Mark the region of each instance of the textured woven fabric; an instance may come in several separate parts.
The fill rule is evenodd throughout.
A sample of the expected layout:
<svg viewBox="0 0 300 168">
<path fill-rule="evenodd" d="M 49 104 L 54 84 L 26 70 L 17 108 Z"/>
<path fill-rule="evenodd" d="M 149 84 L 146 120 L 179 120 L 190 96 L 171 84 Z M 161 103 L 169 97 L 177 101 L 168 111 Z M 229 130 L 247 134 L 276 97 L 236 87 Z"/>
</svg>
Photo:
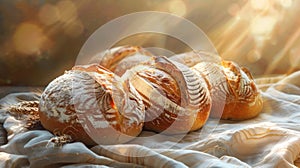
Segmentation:
<svg viewBox="0 0 300 168">
<path fill-rule="evenodd" d="M 210 120 L 203 129 L 189 133 L 183 137 L 181 135 L 171 136 L 156 134 L 152 132 L 143 131 L 140 136 L 127 144 L 111 145 L 100 145 L 89 147 L 79 142 L 72 142 L 56 148 L 49 140 L 55 136 L 48 131 L 41 128 L 29 130 L 25 127 L 25 122 L 8 112 L 8 107 L 22 101 L 34 100 L 38 100 L 40 94 L 33 92 L 26 92 L 9 94 L 0 100 L 0 167 L 83 167 L 87 166 L 102 167 L 197 167 L 296 167 L 300 165 L 300 71 L 293 74 L 279 78 L 272 78 L 256 79 L 262 91 L 264 102 L 264 107 L 262 112 L 258 117 L 244 121 L 222 121 Z"/>
</svg>

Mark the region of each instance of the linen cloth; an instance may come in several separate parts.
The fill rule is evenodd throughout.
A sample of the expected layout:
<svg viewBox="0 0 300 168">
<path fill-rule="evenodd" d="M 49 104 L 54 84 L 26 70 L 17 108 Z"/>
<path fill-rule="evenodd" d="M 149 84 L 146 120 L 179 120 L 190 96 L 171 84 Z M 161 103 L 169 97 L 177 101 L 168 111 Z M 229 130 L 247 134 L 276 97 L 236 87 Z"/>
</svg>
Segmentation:
<svg viewBox="0 0 300 168">
<path fill-rule="evenodd" d="M 48 131 L 41 128 L 30 130 L 25 127 L 25 122 L 12 115 L 7 111 L 8 107 L 22 101 L 39 100 L 40 92 L 33 91 L 29 92 L 20 92 L 8 94 L 0 100 L 0 167 L 265 167 L 300 167 L 300 71 L 292 74 L 276 78 L 260 78 L 256 80 L 264 100 L 264 106 L 260 115 L 253 119 L 242 121 L 227 121 L 210 119 L 203 129 L 183 135 L 168 136 L 147 131 L 143 131 L 139 137 L 126 144 L 87 146 L 80 142 L 74 142 L 65 144 L 57 147 L 49 140 L 55 136 Z"/>
</svg>

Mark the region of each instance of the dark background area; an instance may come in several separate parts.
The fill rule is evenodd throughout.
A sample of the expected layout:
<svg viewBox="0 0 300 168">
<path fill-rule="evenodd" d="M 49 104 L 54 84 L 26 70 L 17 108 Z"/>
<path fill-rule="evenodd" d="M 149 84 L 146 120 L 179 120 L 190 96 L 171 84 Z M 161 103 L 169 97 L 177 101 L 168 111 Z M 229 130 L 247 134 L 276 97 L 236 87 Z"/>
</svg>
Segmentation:
<svg viewBox="0 0 300 168">
<path fill-rule="evenodd" d="M 213 42 L 221 57 L 228 60 L 232 60 L 249 68 L 255 77 L 289 73 L 299 70 L 300 55 L 300 21 L 298 17 L 300 13 L 300 1 L 292 0 L 203 0 L 196 1 L 168 0 L 164 1 L 156 0 L 147 1 L 117 0 L 1 0 L 0 4 L 0 85 L 17 86 L 45 86 L 52 80 L 74 65 L 80 49 L 89 36 L 102 25 L 111 20 L 129 13 L 147 10 L 169 12 L 186 18 L 201 28 Z M 141 45 L 145 47 L 158 47 L 165 48 L 175 53 L 188 52 L 188 47 L 172 37 L 149 33 L 134 35 L 120 41 L 117 45 L 127 44 L 132 45 Z"/>
</svg>

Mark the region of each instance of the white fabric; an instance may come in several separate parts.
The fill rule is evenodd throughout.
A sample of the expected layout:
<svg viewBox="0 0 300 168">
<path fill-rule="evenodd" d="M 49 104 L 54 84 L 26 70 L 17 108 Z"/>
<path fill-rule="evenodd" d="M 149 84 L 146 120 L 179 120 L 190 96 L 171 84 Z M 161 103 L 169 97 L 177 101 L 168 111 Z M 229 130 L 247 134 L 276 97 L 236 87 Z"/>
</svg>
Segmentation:
<svg viewBox="0 0 300 168">
<path fill-rule="evenodd" d="M 291 167 L 296 167 L 300 165 L 300 72 L 296 72 L 280 80 L 275 80 L 275 83 L 268 79 L 258 79 L 257 81 L 263 92 L 264 106 L 262 113 L 257 117 L 253 119 L 239 122 L 235 121 L 221 121 L 215 126 L 213 121 L 207 124 L 205 128 L 188 134 L 177 143 L 179 135 L 175 136 L 156 135 L 154 138 L 138 138 L 127 144 L 113 145 L 100 145 L 92 147 L 87 147 L 83 143 L 77 142 L 66 144 L 61 147 L 55 147 L 48 141 L 53 135 L 49 132 L 45 130 L 28 130 L 24 127 L 24 123 L 7 113 L 6 107 L 17 102 L 27 100 L 36 100 L 39 96 L 34 93 L 21 93 L 11 94 L 0 100 L 0 122 L 4 126 L 0 131 L 0 167 L 7 167 L 83 167 L 87 166 L 104 167 L 175 167 Z M 152 132 L 143 131 L 140 137 L 151 136 L 156 134 Z M 7 134 L 2 131 L 6 130 Z M 168 148 L 172 145 L 172 149 Z"/>
</svg>

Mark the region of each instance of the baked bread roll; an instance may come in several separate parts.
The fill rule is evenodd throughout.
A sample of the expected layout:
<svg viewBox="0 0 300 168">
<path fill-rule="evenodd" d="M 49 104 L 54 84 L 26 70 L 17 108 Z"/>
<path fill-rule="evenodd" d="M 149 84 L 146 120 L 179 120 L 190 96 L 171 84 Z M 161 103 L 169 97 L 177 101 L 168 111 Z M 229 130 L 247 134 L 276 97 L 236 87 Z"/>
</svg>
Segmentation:
<svg viewBox="0 0 300 168">
<path fill-rule="evenodd" d="M 191 68 L 192 67 L 199 63 L 204 62 L 211 63 L 215 63 L 220 64 L 222 60 L 221 57 L 215 54 L 200 50 L 196 50 L 198 51 L 193 51 L 185 53 L 177 54 L 169 58 L 170 60 L 178 62 Z"/>
<path fill-rule="evenodd" d="M 51 82 L 44 91 L 41 97 L 39 107 L 39 112 L 41 123 L 43 127 L 57 135 L 70 135 L 74 141 L 81 141 L 88 145 L 103 144 L 113 144 L 126 142 L 137 136 L 141 131 L 143 127 L 145 114 L 144 109 L 144 105 L 141 97 L 136 91 L 129 81 L 124 82 L 117 76 L 108 70 L 98 65 L 89 65 L 85 66 L 77 66 Z"/>
<path fill-rule="evenodd" d="M 229 88 L 231 94 L 227 95 L 226 104 L 222 115 L 222 119 L 241 120 L 249 119 L 257 116 L 261 111 L 263 107 L 263 101 L 260 93 L 249 70 L 244 67 L 240 67 L 235 63 L 231 61 L 222 61 L 222 66 L 223 66 Z"/>
<path fill-rule="evenodd" d="M 250 72 L 246 67 L 240 67 L 235 63 L 231 61 L 224 61 L 218 56 L 201 51 L 186 53 L 174 56 L 169 59 L 174 60 L 187 64 L 192 70 L 202 75 L 206 80 L 207 84 L 209 88 L 212 99 L 212 107 L 210 115 L 211 117 L 224 119 L 237 120 L 243 120 L 252 118 L 256 116 L 261 112 L 263 105 L 262 98 Z"/>
<path fill-rule="evenodd" d="M 202 127 L 206 122 L 208 118 L 211 106 L 211 98 L 205 80 L 200 76 L 187 67 L 179 63 L 171 61 L 165 57 L 154 57 L 149 61 L 134 67 L 126 72 L 122 77 L 129 80 L 140 94 L 146 107 L 145 124 L 144 128 L 150 130 L 167 134 L 178 134 L 196 130 Z"/>
<path fill-rule="evenodd" d="M 243 120 L 252 118 L 256 116 L 261 112 L 263 105 L 261 96 L 250 72 L 245 67 L 239 67 L 236 63 L 222 60 L 218 55 L 202 51 L 191 51 L 193 52 L 184 53 L 172 56 L 169 59 L 187 66 L 204 79 L 209 89 L 212 99 L 212 107 L 210 117 L 235 120 Z M 123 69 L 131 69 L 137 62 L 141 63 L 143 58 L 141 56 L 133 65 L 130 61 L 125 59 L 122 62 Z M 131 47 L 127 46 L 109 50 L 106 53 L 115 53 L 114 51 L 121 52 Z M 103 60 L 100 64 L 110 68 L 108 64 Z M 118 62 L 113 66 L 118 66 L 119 59 Z M 126 55 L 126 51 L 125 53 L 122 55 Z"/>
<path fill-rule="evenodd" d="M 105 51 L 98 54 L 94 56 L 90 62 L 91 63 L 96 63 L 110 70 L 116 74 L 116 75 L 121 76 L 125 73 L 127 69 L 129 69 L 134 66 L 137 65 L 142 62 L 145 62 L 150 59 L 153 55 L 148 51 L 138 46 L 119 46 L 121 47 L 116 47 Z"/>
<path fill-rule="evenodd" d="M 74 141 L 81 141 L 88 145 L 101 144 L 113 144 L 126 142 L 139 135 L 143 128 L 148 130 L 170 134 L 178 134 L 196 130 L 202 127 L 206 122 L 209 116 L 225 119 L 238 120 L 243 120 L 255 117 L 262 110 L 262 99 L 250 73 L 246 68 L 240 67 L 232 62 L 222 60 L 219 56 L 201 51 L 195 51 L 174 56 L 170 58 L 159 56 L 155 57 L 145 50 L 139 47 L 126 46 L 111 49 L 100 54 L 99 58 L 95 57 L 96 64 L 75 67 L 50 83 L 41 96 L 39 108 L 40 119 L 43 126 L 57 135 L 70 135 Z M 114 72 L 122 76 L 118 77 Z"/>
</svg>

